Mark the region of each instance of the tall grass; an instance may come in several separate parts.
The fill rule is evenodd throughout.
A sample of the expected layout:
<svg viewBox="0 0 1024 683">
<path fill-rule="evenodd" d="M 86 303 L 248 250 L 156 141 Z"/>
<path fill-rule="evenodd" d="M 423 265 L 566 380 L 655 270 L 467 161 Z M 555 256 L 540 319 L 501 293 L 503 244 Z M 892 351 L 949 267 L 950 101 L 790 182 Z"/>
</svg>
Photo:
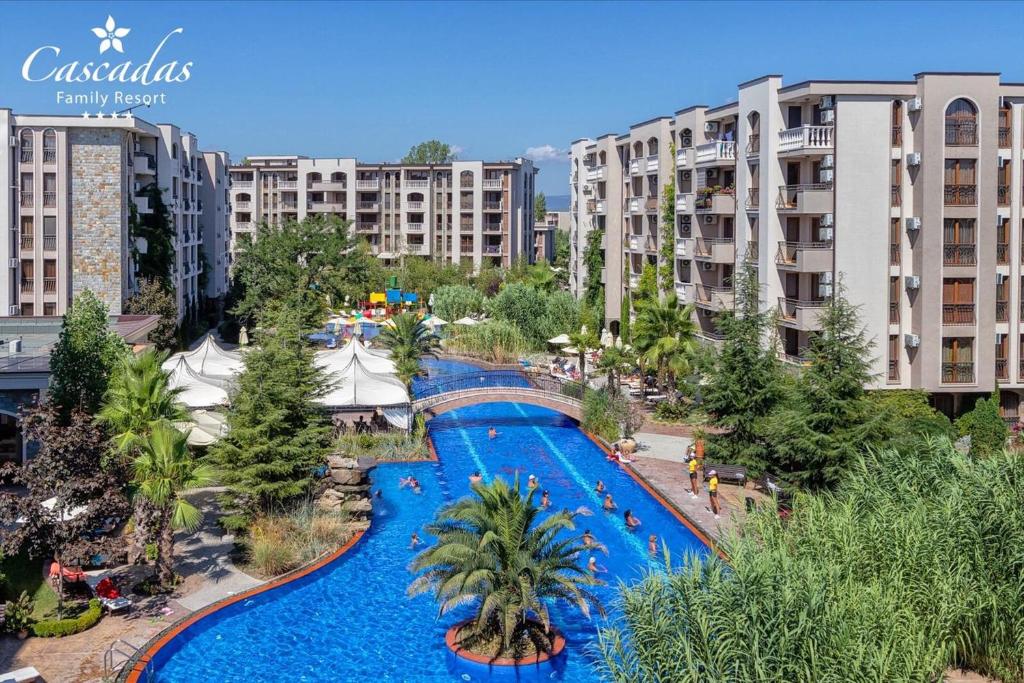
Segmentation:
<svg viewBox="0 0 1024 683">
<path fill-rule="evenodd" d="M 917 454 L 901 456 L 892 450 L 866 455 L 836 494 L 798 497 L 788 523 L 769 512 L 754 515 L 724 544 L 730 560 L 689 561 L 682 572 L 665 576 L 653 575 L 621 595 L 623 617 L 602 633 L 600 643 L 605 675 L 616 681 L 776 681 L 780 682 L 855 681 L 936 681 L 949 666 L 969 668 L 1014 683 L 1024 682 L 1024 459 L 1003 453 L 984 460 L 972 460 L 955 450 L 946 438 L 923 442 Z"/>
<path fill-rule="evenodd" d="M 529 342 L 517 327 L 506 321 L 494 320 L 475 326 L 467 326 L 453 331 L 451 336 L 445 341 L 445 348 L 452 352 L 474 356 L 495 363 L 501 364 L 514 362 L 531 348 Z"/>
<path fill-rule="evenodd" d="M 348 519 L 345 514 L 320 510 L 310 501 L 286 514 L 261 516 L 253 521 L 243 542 L 249 569 L 263 577 L 276 576 L 300 567 L 340 547 L 351 537 L 351 532 L 346 523 Z"/>
</svg>

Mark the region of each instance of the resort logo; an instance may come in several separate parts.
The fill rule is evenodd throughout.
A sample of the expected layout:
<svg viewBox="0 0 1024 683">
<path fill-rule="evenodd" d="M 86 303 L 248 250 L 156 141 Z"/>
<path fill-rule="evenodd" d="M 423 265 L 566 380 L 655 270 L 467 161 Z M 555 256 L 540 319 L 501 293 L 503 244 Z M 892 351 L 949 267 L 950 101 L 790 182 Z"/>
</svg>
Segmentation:
<svg viewBox="0 0 1024 683">
<path fill-rule="evenodd" d="M 185 83 L 191 78 L 194 62 L 162 57 L 176 38 L 184 33 L 183 27 L 173 28 L 140 58 L 132 59 L 126 54 L 125 39 L 133 29 L 118 25 L 113 15 L 108 15 L 105 22 L 88 30 L 99 40 L 98 49 L 101 58 L 68 58 L 62 46 L 51 44 L 40 46 L 28 54 L 22 65 L 20 76 L 29 83 L 84 84 L 127 84 L 146 87 Z M 118 90 L 114 92 L 93 91 L 73 94 L 59 89 L 56 94 L 56 104 L 76 106 L 85 105 L 103 108 L 109 104 L 115 110 L 157 104 L 166 104 L 166 93 L 135 93 Z M 119 61 L 118 55 L 129 57 Z M 105 114 L 101 111 L 96 115 L 102 118 Z"/>
</svg>

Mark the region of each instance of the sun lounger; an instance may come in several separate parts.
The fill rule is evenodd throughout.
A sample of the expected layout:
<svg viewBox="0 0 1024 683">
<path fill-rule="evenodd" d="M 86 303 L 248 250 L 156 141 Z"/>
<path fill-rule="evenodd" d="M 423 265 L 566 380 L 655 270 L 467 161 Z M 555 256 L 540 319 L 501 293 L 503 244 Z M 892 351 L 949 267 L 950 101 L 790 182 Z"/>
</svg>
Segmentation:
<svg viewBox="0 0 1024 683">
<path fill-rule="evenodd" d="M 116 614 L 120 612 L 129 612 L 133 603 L 127 598 L 121 597 L 111 599 L 107 598 L 99 598 L 102 606 L 111 614 Z"/>
<path fill-rule="evenodd" d="M 34 683 L 42 681 L 41 674 L 33 667 L 24 667 L 17 670 L 11 671 L 6 673 L 0 674 L 0 683 Z"/>
</svg>

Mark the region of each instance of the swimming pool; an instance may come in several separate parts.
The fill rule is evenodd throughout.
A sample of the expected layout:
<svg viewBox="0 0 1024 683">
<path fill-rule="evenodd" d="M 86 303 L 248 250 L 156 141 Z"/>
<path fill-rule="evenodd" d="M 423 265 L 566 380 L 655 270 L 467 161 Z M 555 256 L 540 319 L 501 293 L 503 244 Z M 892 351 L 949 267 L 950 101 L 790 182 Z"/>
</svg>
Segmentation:
<svg viewBox="0 0 1024 683">
<path fill-rule="evenodd" d="M 513 403 L 492 403 L 455 410 L 433 419 L 429 426 L 440 462 L 382 464 L 371 473 L 375 487 L 382 489 L 382 499 L 376 503 L 372 527 L 355 547 L 339 559 L 294 582 L 231 605 L 188 627 L 154 656 L 152 666 L 158 683 L 201 683 L 209 681 L 407 681 L 411 683 L 492 680 L 461 668 L 443 645 L 444 630 L 468 614 L 468 610 L 436 619 L 436 606 L 427 594 L 408 599 L 405 590 L 412 578 L 406 567 L 414 552 L 408 549 L 410 534 L 421 529 L 439 507 L 469 493 L 468 476 L 477 469 L 487 478 L 535 474 L 557 508 L 587 506 L 594 514 L 582 522 L 610 552 L 596 554 L 610 584 L 596 591 L 608 606 L 614 597 L 617 580 L 632 581 L 648 568 L 663 568 L 663 560 L 651 560 L 647 553 L 647 534 L 654 533 L 669 547 L 675 565 L 689 552 L 706 553 L 707 547 L 617 465 L 606 460 L 602 451 L 569 419 L 548 409 Z M 597 680 L 589 645 L 595 638 L 602 619 L 589 620 L 562 605 L 555 605 L 551 615 L 568 640 L 567 654 L 554 680 L 581 682 Z M 601 498 L 592 490 L 597 479 L 603 480 L 619 506 L 619 514 L 601 512 Z M 620 513 L 630 507 L 643 523 L 639 533 L 627 532 Z M 412 474 L 424 485 L 421 496 L 398 486 L 399 478 Z M 430 370 L 435 374 L 475 371 L 473 366 L 463 367 L 442 361 Z M 499 433 L 493 440 L 486 433 L 492 425 Z"/>
</svg>

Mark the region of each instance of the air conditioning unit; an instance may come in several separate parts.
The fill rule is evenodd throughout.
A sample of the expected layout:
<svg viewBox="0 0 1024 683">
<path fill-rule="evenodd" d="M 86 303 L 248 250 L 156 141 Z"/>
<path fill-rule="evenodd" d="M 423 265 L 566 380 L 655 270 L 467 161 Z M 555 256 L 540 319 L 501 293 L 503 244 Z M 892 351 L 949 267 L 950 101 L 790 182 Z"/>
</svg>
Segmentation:
<svg viewBox="0 0 1024 683">
<path fill-rule="evenodd" d="M 9 146 L 14 147 L 16 147 L 18 143 L 18 140 L 16 136 L 12 135 L 9 138 Z"/>
<path fill-rule="evenodd" d="M 911 348 L 916 348 L 920 346 L 920 336 L 916 334 L 908 333 L 904 335 L 904 342 L 906 347 Z"/>
<path fill-rule="evenodd" d="M 821 97 L 819 101 L 819 108 L 823 110 L 832 109 L 834 106 L 834 97 L 829 95 Z"/>
<path fill-rule="evenodd" d="M 717 133 L 719 130 L 719 122 L 706 122 L 704 126 L 704 131 L 707 133 Z"/>
<path fill-rule="evenodd" d="M 19 259 L 17 258 L 9 258 L 9 267 L 12 268 L 17 268 L 19 264 Z"/>
<path fill-rule="evenodd" d="M 706 174 L 707 179 L 718 178 L 718 168 L 710 168 L 712 169 L 707 169 Z"/>
<path fill-rule="evenodd" d="M 921 226 L 921 218 L 914 216 L 905 218 L 905 224 L 906 230 L 911 231 L 915 231 L 920 230 Z"/>
<path fill-rule="evenodd" d="M 918 152 L 912 152 L 907 155 L 906 160 L 908 166 L 919 166 L 921 163 L 921 154 Z"/>
<path fill-rule="evenodd" d="M 821 216 L 820 221 L 820 227 L 832 227 L 834 223 L 833 213 L 826 213 Z"/>
<path fill-rule="evenodd" d="M 716 220 L 715 216 L 711 215 L 706 215 L 705 214 L 704 219 L 705 224 L 713 224 L 717 221 Z"/>
<path fill-rule="evenodd" d="M 692 171 L 684 171 L 682 174 L 682 179 L 686 181 L 692 180 L 691 179 L 692 175 Z"/>
<path fill-rule="evenodd" d="M 918 112 L 922 110 L 923 106 L 922 101 L 920 97 L 915 97 L 907 101 L 907 107 L 908 111 L 913 112 Z"/>
<path fill-rule="evenodd" d="M 834 167 L 834 155 L 828 154 L 823 157 L 821 167 L 826 169 L 830 169 Z"/>
<path fill-rule="evenodd" d="M 835 112 L 832 110 L 826 110 L 821 112 L 821 120 L 822 124 L 827 125 L 834 124 L 835 120 Z"/>
<path fill-rule="evenodd" d="M 834 173 L 832 169 L 822 169 L 819 173 L 819 183 L 831 183 L 834 178 Z"/>
<path fill-rule="evenodd" d="M 682 224 L 687 226 L 691 224 L 692 218 L 692 216 L 685 213 L 682 217 Z"/>
<path fill-rule="evenodd" d="M 819 278 L 819 282 L 825 284 L 833 284 L 833 274 L 831 271 L 821 272 Z"/>
<path fill-rule="evenodd" d="M 905 281 L 905 285 L 908 290 L 916 290 L 920 288 L 921 281 L 920 276 L 914 275 L 908 275 L 904 277 Z"/>
<path fill-rule="evenodd" d="M 592 193 L 592 189 L 591 185 L 588 184 L 583 186 L 583 193 L 586 194 L 590 194 Z"/>
<path fill-rule="evenodd" d="M 829 242 L 833 240 L 833 228 L 821 228 L 819 231 L 819 237 L 820 241 L 824 241 Z"/>
<path fill-rule="evenodd" d="M 708 271 L 712 270 L 714 268 L 714 264 L 713 264 L 709 262 L 704 262 L 702 265 L 703 270 Z"/>
<path fill-rule="evenodd" d="M 820 298 L 824 298 L 831 297 L 833 292 L 833 288 L 831 284 L 820 283 L 818 287 L 818 294 Z"/>
<path fill-rule="evenodd" d="M 10 305 L 8 311 L 8 316 L 15 316 L 19 315 L 20 311 L 20 307 L 17 305 Z"/>
</svg>

